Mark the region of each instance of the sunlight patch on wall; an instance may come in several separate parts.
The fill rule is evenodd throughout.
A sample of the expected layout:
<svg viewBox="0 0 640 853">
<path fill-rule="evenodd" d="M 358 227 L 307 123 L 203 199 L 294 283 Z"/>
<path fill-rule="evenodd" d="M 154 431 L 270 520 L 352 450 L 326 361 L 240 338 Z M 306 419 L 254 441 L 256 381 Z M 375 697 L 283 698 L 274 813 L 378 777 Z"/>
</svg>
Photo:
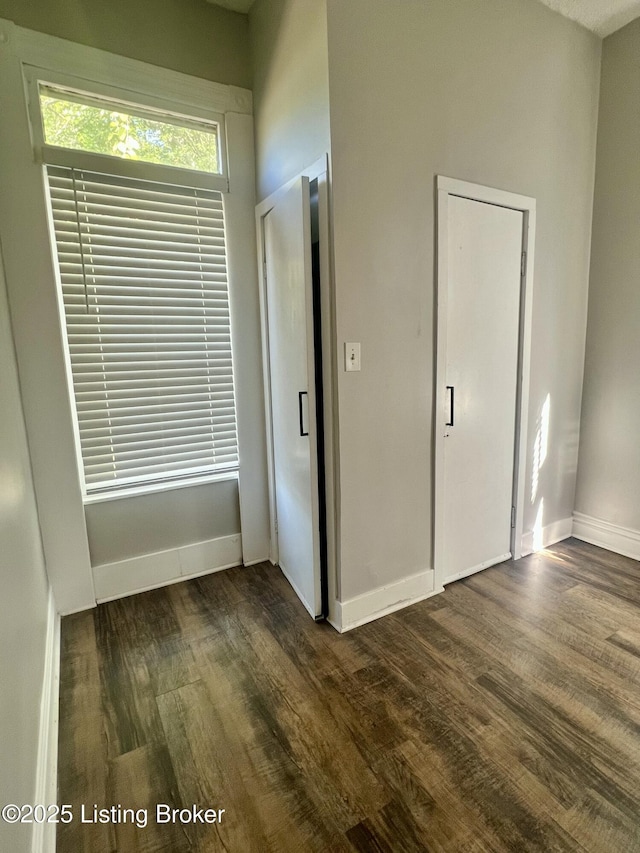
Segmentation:
<svg viewBox="0 0 640 853">
<path fill-rule="evenodd" d="M 543 530 L 544 526 L 543 522 L 544 504 L 544 498 L 541 498 L 533 530 L 533 551 L 535 552 L 544 549 L 544 541 Z"/>
<path fill-rule="evenodd" d="M 539 483 L 541 469 L 547 457 L 550 416 L 550 395 L 548 393 L 537 420 L 536 437 L 534 443 L 533 456 L 531 496 L 531 503 L 533 504 L 537 498 Z"/>
</svg>

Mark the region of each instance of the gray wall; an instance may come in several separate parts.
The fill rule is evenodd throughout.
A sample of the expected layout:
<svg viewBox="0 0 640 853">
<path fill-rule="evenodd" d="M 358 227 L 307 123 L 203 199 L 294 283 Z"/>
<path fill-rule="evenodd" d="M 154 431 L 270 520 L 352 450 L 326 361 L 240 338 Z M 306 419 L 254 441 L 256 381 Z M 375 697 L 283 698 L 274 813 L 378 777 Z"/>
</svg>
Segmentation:
<svg viewBox="0 0 640 853">
<path fill-rule="evenodd" d="M 253 65 L 254 115 L 256 144 L 257 200 L 263 199 L 330 150 L 326 0 L 257 0 L 249 14 Z"/>
<path fill-rule="evenodd" d="M 85 507 L 92 565 L 98 565 L 238 533 L 240 529 L 237 481 L 233 480 L 171 490 L 88 505 Z"/>
<path fill-rule="evenodd" d="M 217 82 L 250 88 L 250 61 L 247 17 L 213 5 L 203 0 L 68 0 L 0 0 L 0 16 L 14 21 L 17 25 L 104 50 Z"/>
<path fill-rule="evenodd" d="M 576 510 L 592 517 L 640 532 L 640 443 L 639 439 L 640 403 L 640 19 L 604 40 L 603 47 L 589 302 L 589 309 Z"/>
<path fill-rule="evenodd" d="M 35 793 L 40 707 L 43 684 L 48 597 L 48 585 L 45 573 L 17 375 L 2 265 L 0 257 L 0 574 L 2 578 L 2 594 L 0 598 L 0 803 L 31 803 Z M 0 849 L 20 853 L 31 851 L 31 827 L 10 825 L 0 821 Z"/>
<path fill-rule="evenodd" d="M 434 177 L 441 174 L 536 197 L 538 208 L 533 316 L 533 333 L 525 530 L 531 531 L 543 498 L 542 525 L 571 518 L 574 501 L 587 302 L 587 291 L 601 40 L 532 0 L 402 0 L 328 0 L 329 87 L 333 176 L 333 214 L 338 340 L 362 341 L 362 372 L 339 374 L 342 600 L 431 567 L 432 414 L 434 353 Z M 541 469 L 535 502 L 530 500 L 536 426 L 548 394 L 550 399 L 550 431 L 547 457 Z"/>
</svg>

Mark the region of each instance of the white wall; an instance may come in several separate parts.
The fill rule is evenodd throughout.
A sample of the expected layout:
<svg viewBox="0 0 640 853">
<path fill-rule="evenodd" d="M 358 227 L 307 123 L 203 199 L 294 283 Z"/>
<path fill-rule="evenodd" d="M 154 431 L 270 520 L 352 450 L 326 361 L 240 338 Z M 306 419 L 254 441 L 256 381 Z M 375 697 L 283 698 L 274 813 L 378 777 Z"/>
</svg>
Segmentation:
<svg viewBox="0 0 640 853">
<path fill-rule="evenodd" d="M 249 14 L 253 67 L 253 81 L 258 200 L 262 200 L 304 169 L 330 151 L 326 10 L 325 0 L 256 0 Z"/>
<path fill-rule="evenodd" d="M 333 213 L 338 341 L 362 341 L 362 372 L 339 374 L 341 585 L 342 601 L 431 567 L 432 406 L 434 390 L 434 177 L 442 174 L 535 197 L 538 209 L 525 531 L 531 531 L 540 515 L 542 526 L 571 518 L 574 501 L 584 348 L 600 52 L 600 40 L 533 0 L 401 0 L 328 0 L 329 89 L 333 172 Z M 531 487 L 537 423 L 548 395 L 550 402 L 548 449 L 534 500 Z"/>
<path fill-rule="evenodd" d="M 2 594 L 0 598 L 0 804 L 33 802 L 36 789 L 36 771 L 41 699 L 43 685 L 49 587 L 45 572 L 12 339 L 2 264 L 0 258 L 0 575 L 2 579 Z M 31 851 L 31 827 L 10 825 L 0 821 L 0 849 L 14 853 Z"/>
<path fill-rule="evenodd" d="M 576 510 L 592 518 L 625 528 L 636 533 L 636 547 L 640 557 L 640 443 L 638 439 L 640 418 L 640 239 L 638 228 L 640 221 L 640 75 L 638 65 L 640 50 L 640 19 L 604 40 L 603 47 L 589 302 L 589 309 Z"/>
</svg>

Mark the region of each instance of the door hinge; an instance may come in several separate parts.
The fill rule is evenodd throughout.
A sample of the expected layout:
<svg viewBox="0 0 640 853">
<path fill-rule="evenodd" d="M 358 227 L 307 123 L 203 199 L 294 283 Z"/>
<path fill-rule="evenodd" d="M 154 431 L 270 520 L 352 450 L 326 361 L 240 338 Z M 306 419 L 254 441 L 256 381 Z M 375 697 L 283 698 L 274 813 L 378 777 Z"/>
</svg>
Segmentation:
<svg viewBox="0 0 640 853">
<path fill-rule="evenodd" d="M 516 507 L 512 505 L 511 512 L 511 528 L 515 528 L 516 514 Z"/>
<path fill-rule="evenodd" d="M 276 533 L 278 533 L 278 521 L 279 520 L 275 519 L 274 524 L 274 528 Z"/>
<path fill-rule="evenodd" d="M 267 280 L 267 263 L 266 259 L 264 260 L 263 261 L 263 279 L 265 283 Z"/>
<path fill-rule="evenodd" d="M 523 251 L 521 255 L 521 277 L 524 277 L 526 275 L 527 267 L 527 252 Z"/>
</svg>

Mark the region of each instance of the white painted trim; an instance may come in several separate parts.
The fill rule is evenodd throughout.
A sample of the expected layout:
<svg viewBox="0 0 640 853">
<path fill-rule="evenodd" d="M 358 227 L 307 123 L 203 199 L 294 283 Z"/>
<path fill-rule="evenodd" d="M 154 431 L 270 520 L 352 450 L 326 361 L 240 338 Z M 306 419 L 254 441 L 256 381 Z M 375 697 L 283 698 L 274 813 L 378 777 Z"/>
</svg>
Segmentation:
<svg viewBox="0 0 640 853">
<path fill-rule="evenodd" d="M 33 804 L 49 805 L 57 803 L 57 770 L 59 713 L 58 709 L 60 670 L 60 617 L 57 612 L 52 590 L 49 593 L 47 619 L 47 632 L 45 652 L 43 687 L 41 703 L 36 782 Z M 32 853 L 54 853 L 56 845 L 56 824 L 34 823 L 32 840 Z"/>
<path fill-rule="evenodd" d="M 98 603 L 116 599 L 236 566 L 242 564 L 242 543 L 240 534 L 227 536 L 105 564 L 98 565 L 93 568 L 96 596 Z"/>
<path fill-rule="evenodd" d="M 267 299 L 265 270 L 266 260 L 266 252 L 263 220 L 267 213 L 260 213 L 260 204 L 256 208 L 256 230 L 259 291 L 261 333 L 264 404 L 268 481 L 269 517 L 269 559 L 273 564 L 277 564 L 279 559 L 276 517 L 276 509 L 272 414 L 271 401 L 272 397 L 267 312 Z"/>
<path fill-rule="evenodd" d="M 524 525 L 527 434 L 529 399 L 531 350 L 531 335 L 533 310 L 534 260 L 536 222 L 536 200 L 530 197 L 443 176 L 437 176 L 437 303 L 436 380 L 434 415 L 433 552 L 436 588 L 442 586 L 444 482 L 444 432 L 442 428 L 442 417 L 445 407 L 446 328 L 448 281 L 448 206 L 450 195 L 523 211 L 523 249 L 527 254 L 526 272 L 521 284 L 522 290 L 519 343 L 518 401 L 516 415 L 514 477 L 513 491 L 516 513 L 511 545 L 514 560 L 522 556 L 522 533 Z"/>
<path fill-rule="evenodd" d="M 256 205 L 256 222 L 258 222 L 267 215 L 270 210 L 274 207 L 278 200 L 288 192 L 300 178 L 305 177 L 311 182 L 323 176 L 328 171 L 327 158 L 327 154 L 317 160 L 292 178 Z"/>
<path fill-rule="evenodd" d="M 573 512 L 573 536 L 581 540 L 636 560 L 640 560 L 640 531 L 628 528 L 595 518 L 579 512 Z"/>
<path fill-rule="evenodd" d="M 119 175 L 125 178 L 172 184 L 178 186 L 193 187 L 225 193 L 229 190 L 229 182 L 226 176 L 159 164 L 152 164 L 147 161 L 122 159 L 118 157 L 75 149 L 44 145 L 39 148 L 34 145 L 33 155 L 35 163 L 72 168 L 111 175 Z"/>
<path fill-rule="evenodd" d="M 521 543 L 521 556 L 526 556 L 534 552 L 534 550 L 541 550 L 550 546 L 573 535 L 573 518 L 565 518 L 550 523 L 544 526 L 540 532 L 539 540 L 541 543 L 539 547 L 534 549 L 534 541 L 539 535 L 533 531 L 528 531 L 522 536 Z"/>
<path fill-rule="evenodd" d="M 534 198 L 495 188 L 469 182 L 444 176 L 437 175 L 437 188 L 444 191 L 449 195 L 453 195 L 472 200 L 480 201 L 517 210 L 535 210 L 537 202 Z"/>
<path fill-rule="evenodd" d="M 243 562 L 251 562 L 263 558 L 269 547 L 268 471 L 263 400 L 263 380 L 261 354 L 260 308 L 255 253 L 256 238 L 254 213 L 255 203 L 255 162 L 253 120 L 250 115 L 226 113 L 227 148 L 231 173 L 231 192 L 224 196 L 228 271 L 230 284 L 229 297 L 239 456 L 240 460 L 238 485 L 243 554 Z"/>
<path fill-rule="evenodd" d="M 270 562 L 269 555 L 265 555 L 265 556 L 251 560 L 251 561 L 247 562 L 243 560 L 243 566 L 247 568 L 262 563 L 267 562 L 272 564 L 270 565 L 276 565 Z"/>
<path fill-rule="evenodd" d="M 443 584 L 445 585 L 463 579 L 483 570 L 506 561 L 512 557 L 512 553 L 508 552 L 493 559 L 485 561 L 477 565 L 448 577 L 443 579 Z"/>
<path fill-rule="evenodd" d="M 90 80 L 106 80 L 109 85 L 136 93 L 142 93 L 156 99 L 161 91 L 162 97 L 197 109 L 252 114 L 253 108 L 251 91 L 239 87 L 216 83 L 137 60 L 19 27 L 15 27 L 13 32 L 18 51 L 24 63 Z M 12 22 L 0 19 L 0 28 Z"/>
<path fill-rule="evenodd" d="M 404 578 L 391 584 L 382 586 L 360 595 L 342 602 L 336 602 L 335 615 L 327 621 L 337 630 L 342 633 L 416 603 L 443 591 L 442 587 L 434 588 L 434 570 L 427 570 Z"/>
<path fill-rule="evenodd" d="M 514 560 L 523 556 L 520 548 L 524 526 L 525 502 L 525 492 L 530 386 L 533 313 L 534 257 L 536 222 L 535 200 L 532 199 L 532 207 L 523 211 L 523 249 L 527 252 L 526 273 L 523 283 L 519 343 L 518 405 L 516 412 L 516 444 L 514 464 L 514 500 L 516 508 L 515 527 L 512 533 L 511 546 Z"/>
<path fill-rule="evenodd" d="M 227 565 L 223 565 L 212 569 L 208 569 L 191 574 L 172 578 L 158 583 L 154 583 L 123 594 L 118 594 L 99 599 L 95 606 L 130 596 L 139 594 L 159 589 L 179 583 L 192 580 L 209 575 L 218 573 L 233 568 L 245 567 L 241 561 L 235 561 Z M 84 611 L 74 611 L 78 613 Z"/>
<path fill-rule="evenodd" d="M 238 481 L 238 469 L 231 471 L 205 475 L 173 481 L 156 481 L 147 485 L 138 485 L 105 492 L 95 492 L 84 496 L 84 505 L 116 501 L 122 499 L 176 490 L 219 482 Z"/>
</svg>

